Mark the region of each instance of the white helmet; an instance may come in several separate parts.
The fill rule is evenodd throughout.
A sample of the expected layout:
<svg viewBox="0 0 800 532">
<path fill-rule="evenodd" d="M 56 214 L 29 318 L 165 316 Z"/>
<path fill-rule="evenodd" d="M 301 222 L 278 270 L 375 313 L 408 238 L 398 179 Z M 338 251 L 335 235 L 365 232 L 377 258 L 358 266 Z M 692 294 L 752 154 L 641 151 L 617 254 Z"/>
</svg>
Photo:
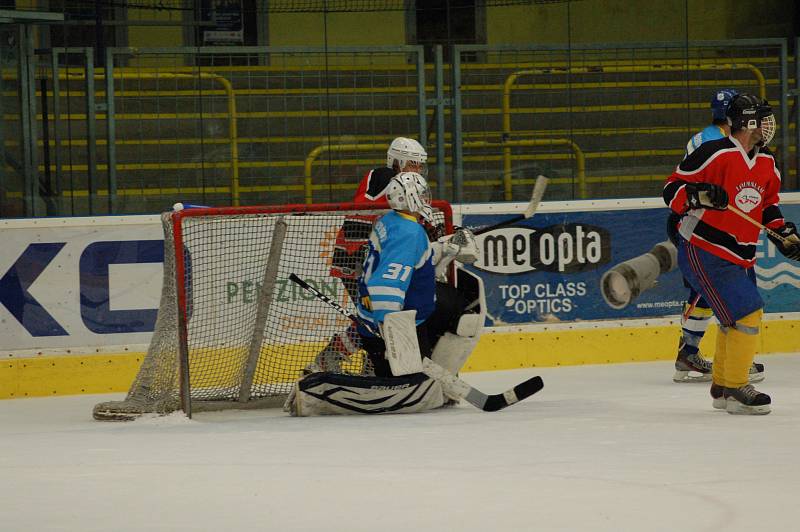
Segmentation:
<svg viewBox="0 0 800 532">
<path fill-rule="evenodd" d="M 413 172 L 403 172 L 392 178 L 385 190 L 385 196 L 389 205 L 392 209 L 418 213 L 429 223 L 433 223 L 433 215 L 432 208 L 430 204 L 430 192 L 426 181 L 420 174 Z"/>
<path fill-rule="evenodd" d="M 396 167 L 396 171 L 401 172 L 409 161 L 415 163 L 419 166 L 418 173 L 424 176 L 427 175 L 427 153 L 421 144 L 413 139 L 402 137 L 398 137 L 393 140 L 387 151 L 387 167 L 392 168 Z"/>
</svg>

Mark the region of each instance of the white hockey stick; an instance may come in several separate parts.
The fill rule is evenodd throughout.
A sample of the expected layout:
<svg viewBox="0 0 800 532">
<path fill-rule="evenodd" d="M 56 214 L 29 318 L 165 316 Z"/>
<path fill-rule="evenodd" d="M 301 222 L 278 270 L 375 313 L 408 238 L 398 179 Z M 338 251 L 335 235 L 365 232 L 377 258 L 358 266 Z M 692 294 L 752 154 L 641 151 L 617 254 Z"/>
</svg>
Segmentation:
<svg viewBox="0 0 800 532">
<path fill-rule="evenodd" d="M 533 377 L 500 394 L 488 395 L 476 389 L 456 376 L 451 374 L 434 362 L 426 358 L 423 362 L 423 372 L 430 377 L 441 382 L 444 387 L 478 408 L 488 412 L 497 411 L 522 400 L 540 391 L 543 387 L 543 382 L 540 376 Z M 380 337 L 380 333 L 373 328 L 370 324 L 356 315 L 349 312 L 340 305 L 292 273 L 288 278 L 327 304 L 352 321 L 363 326 L 374 335 Z"/>
<path fill-rule="evenodd" d="M 531 217 L 535 213 L 547 187 L 548 178 L 540 174 L 536 179 L 532 192 L 531 199 L 523 214 L 515 216 L 504 221 L 478 230 L 473 233 L 475 236 L 497 229 L 508 226 Z"/>
</svg>

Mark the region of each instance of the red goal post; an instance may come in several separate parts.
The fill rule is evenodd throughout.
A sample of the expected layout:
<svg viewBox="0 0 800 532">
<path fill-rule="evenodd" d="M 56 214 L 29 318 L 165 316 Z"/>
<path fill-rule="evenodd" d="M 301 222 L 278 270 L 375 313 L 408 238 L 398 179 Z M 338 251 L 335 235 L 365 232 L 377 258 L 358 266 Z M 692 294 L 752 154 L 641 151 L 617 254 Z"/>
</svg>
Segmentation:
<svg viewBox="0 0 800 532">
<path fill-rule="evenodd" d="M 387 205 L 343 203 L 307 205 L 195 208 L 161 214 L 164 235 L 164 275 L 158 316 L 148 351 L 125 399 L 97 404 L 92 414 L 99 420 L 128 420 L 149 412 L 163 414 L 182 409 L 187 415 L 199 410 L 280 406 L 303 370 L 321 351 L 330 348 L 331 339 L 347 330 L 349 322 L 287 281 L 293 272 L 352 311 L 351 288 L 363 257 L 358 251 L 359 239 L 366 241 L 373 220 L 388 210 Z M 451 205 L 443 201 L 433 201 L 434 213 L 442 234 L 453 233 Z M 340 371 L 359 375 L 369 370 L 365 354 L 359 349 L 357 355 L 346 357 Z M 331 267 L 335 257 L 343 272 L 353 271 L 351 276 L 333 275 Z M 346 221 L 359 231 L 345 238 L 343 227 Z"/>
</svg>

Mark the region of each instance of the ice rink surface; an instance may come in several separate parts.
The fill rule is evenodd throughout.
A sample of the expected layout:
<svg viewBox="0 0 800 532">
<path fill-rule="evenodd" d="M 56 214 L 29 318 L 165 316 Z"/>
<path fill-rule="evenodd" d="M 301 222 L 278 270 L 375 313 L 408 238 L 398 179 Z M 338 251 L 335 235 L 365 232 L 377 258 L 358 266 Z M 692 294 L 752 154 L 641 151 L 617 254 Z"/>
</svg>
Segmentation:
<svg viewBox="0 0 800 532">
<path fill-rule="evenodd" d="M 773 412 L 767 416 L 734 416 L 712 409 L 706 384 L 673 384 L 671 362 L 552 368 L 467 374 L 463 377 L 485 392 L 497 393 L 534 374 L 542 374 L 546 388 L 532 398 L 498 413 L 484 413 L 466 404 L 428 414 L 310 418 L 291 418 L 277 410 L 197 414 L 192 421 L 177 415 L 125 423 L 96 422 L 90 418 L 93 404 L 120 396 L 82 396 L 0 401 L 1 451 L 0 456 L 0 529 L 4 531 L 282 531 L 286 530 L 399 531 L 700 531 L 794 531 L 800 519 L 800 354 L 757 357 L 767 365 L 767 379 L 757 387 L 773 396 Z"/>
</svg>

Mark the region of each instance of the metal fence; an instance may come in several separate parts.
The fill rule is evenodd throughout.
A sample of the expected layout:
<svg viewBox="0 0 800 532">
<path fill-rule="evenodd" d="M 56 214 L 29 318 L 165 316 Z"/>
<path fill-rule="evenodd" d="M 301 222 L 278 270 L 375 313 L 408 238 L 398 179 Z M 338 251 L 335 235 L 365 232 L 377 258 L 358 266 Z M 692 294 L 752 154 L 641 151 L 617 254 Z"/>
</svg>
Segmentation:
<svg viewBox="0 0 800 532">
<path fill-rule="evenodd" d="M 95 68 L 94 50 L 87 48 L 35 50 L 25 76 L 4 57 L 2 102 L 5 164 L 0 183 L 0 216 L 97 214 L 155 212 L 168 208 L 176 201 L 213 205 L 273 204 L 348 200 L 365 171 L 383 163 L 389 140 L 399 135 L 420 138 L 430 154 L 431 180 L 437 197 L 458 201 L 524 200 L 537 173 L 552 177 L 548 199 L 658 196 L 664 179 L 682 157 L 688 137 L 709 123 L 709 100 L 716 88 L 729 87 L 766 96 L 775 108 L 780 130 L 774 146 L 787 189 L 797 189 L 797 91 L 792 91 L 786 40 L 711 42 L 558 47 L 453 46 L 452 64 L 445 64 L 439 47 L 433 63 L 425 64 L 422 47 L 351 48 L 232 48 L 106 49 L 103 68 Z M 26 143 L 26 134 L 36 147 L 28 165 L 15 164 L 14 148 Z M 22 128 L 27 111 L 29 129 Z"/>
<path fill-rule="evenodd" d="M 716 88 L 731 87 L 770 99 L 781 131 L 773 146 L 785 174 L 797 175 L 788 154 L 796 148 L 789 143 L 789 113 L 787 97 L 788 67 L 786 41 L 777 39 L 693 43 L 688 46 L 676 43 L 607 45 L 576 47 L 517 47 L 457 46 L 455 57 L 454 187 L 463 194 L 456 199 L 470 201 L 488 199 L 474 185 L 480 183 L 493 187 L 492 201 L 523 197 L 538 172 L 552 176 L 549 197 L 576 198 L 659 196 L 665 177 L 681 159 L 689 137 L 710 122 L 710 100 Z M 463 61 L 477 56 L 482 59 L 479 63 Z M 796 188 L 796 178 L 789 183 Z"/>
</svg>

